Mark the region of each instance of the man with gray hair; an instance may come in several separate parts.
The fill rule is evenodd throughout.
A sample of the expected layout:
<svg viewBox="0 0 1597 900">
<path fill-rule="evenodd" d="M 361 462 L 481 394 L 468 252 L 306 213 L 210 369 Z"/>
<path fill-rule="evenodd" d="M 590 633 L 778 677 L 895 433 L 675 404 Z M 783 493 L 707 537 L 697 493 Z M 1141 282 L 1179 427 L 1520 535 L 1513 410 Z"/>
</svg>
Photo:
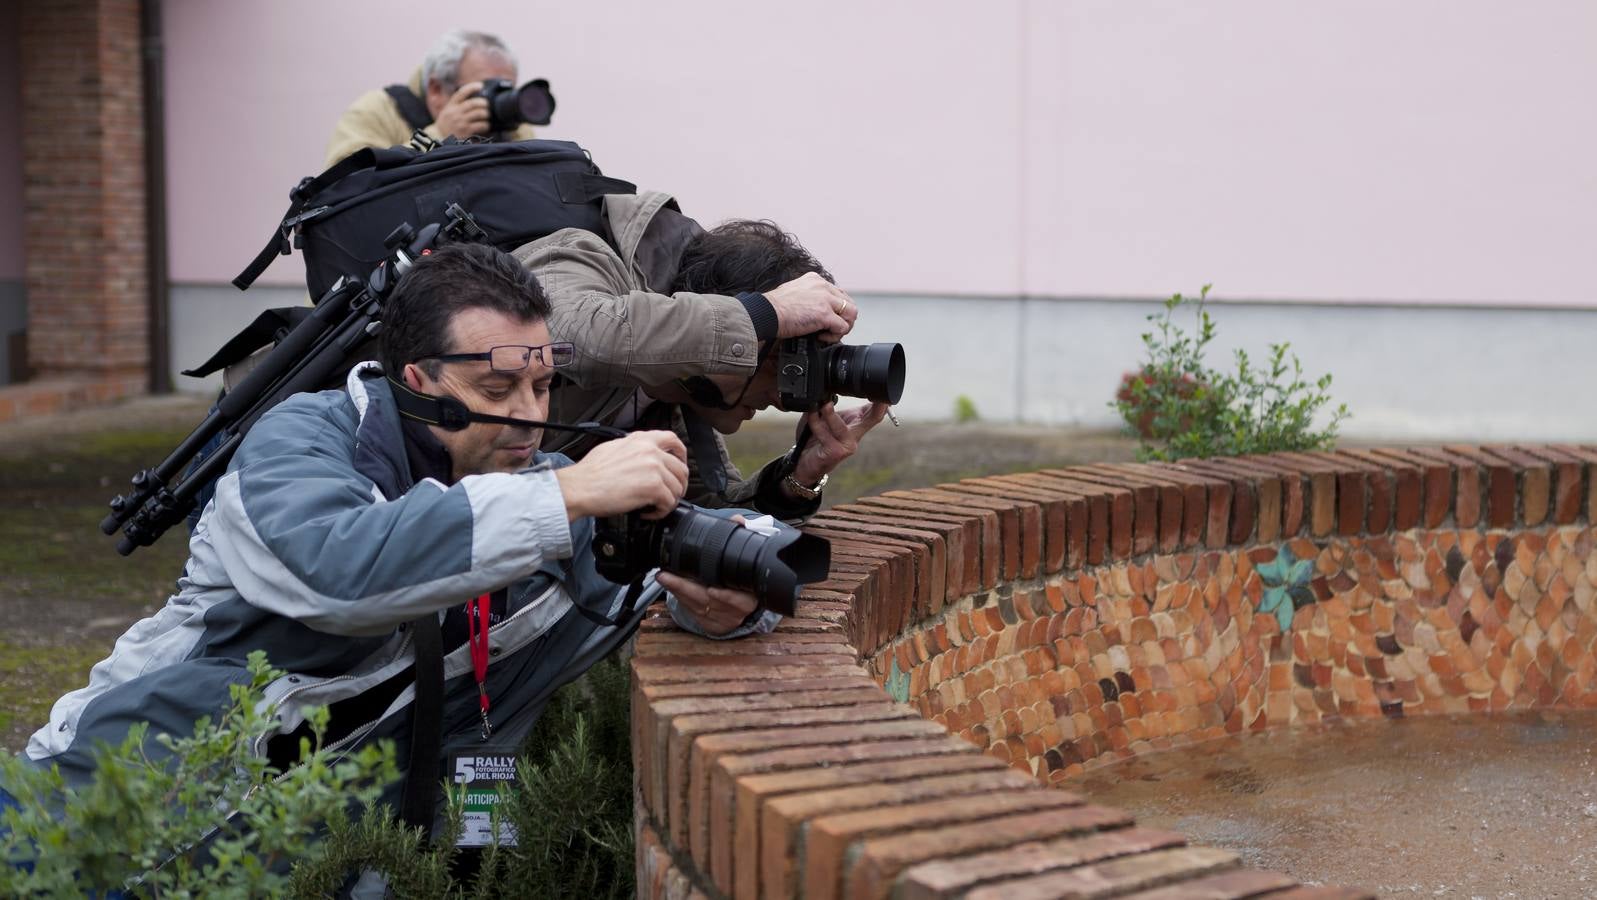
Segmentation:
<svg viewBox="0 0 1597 900">
<path fill-rule="evenodd" d="M 460 139 L 488 134 L 490 128 L 488 102 L 478 95 L 486 79 L 517 80 L 517 60 L 502 40 L 491 34 L 457 29 L 441 35 L 406 85 L 394 85 L 362 94 L 342 115 L 329 144 L 325 164 L 329 166 L 364 147 L 383 148 L 407 144 L 418 129 L 437 142 L 451 136 Z M 532 139 L 534 130 L 525 123 L 503 137 L 508 140 Z"/>
</svg>

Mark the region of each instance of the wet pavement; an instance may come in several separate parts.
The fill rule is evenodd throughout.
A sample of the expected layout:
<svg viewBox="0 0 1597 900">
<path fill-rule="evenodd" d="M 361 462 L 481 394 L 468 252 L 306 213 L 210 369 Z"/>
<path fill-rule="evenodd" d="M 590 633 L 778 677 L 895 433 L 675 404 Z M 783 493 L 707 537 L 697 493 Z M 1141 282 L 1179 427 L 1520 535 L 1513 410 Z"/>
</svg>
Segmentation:
<svg viewBox="0 0 1597 900">
<path fill-rule="evenodd" d="M 1438 896 L 1468 898 L 1597 898 L 1597 712 L 1529 712 L 1488 716 L 1431 717 L 1351 722 L 1231 738 L 1139 758 L 1094 771 L 1065 785 L 1101 803 L 1130 810 L 1141 824 L 1180 830 L 1192 841 L 1237 851 L 1248 865 L 1285 872 L 1309 883 L 1354 885 L 1376 891 L 1383 897 Z"/>
</svg>

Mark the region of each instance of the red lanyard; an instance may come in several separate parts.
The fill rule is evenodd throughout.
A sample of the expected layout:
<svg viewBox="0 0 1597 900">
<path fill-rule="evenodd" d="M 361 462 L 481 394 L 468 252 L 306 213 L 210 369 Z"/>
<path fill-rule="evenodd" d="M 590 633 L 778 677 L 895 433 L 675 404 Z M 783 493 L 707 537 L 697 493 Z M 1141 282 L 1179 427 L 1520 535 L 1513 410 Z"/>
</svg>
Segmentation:
<svg viewBox="0 0 1597 900">
<path fill-rule="evenodd" d="M 469 650 L 478 687 L 483 739 L 488 741 L 491 731 L 488 716 L 490 705 L 489 695 L 486 686 L 486 679 L 489 657 L 490 595 L 484 594 L 466 604 Z"/>
</svg>

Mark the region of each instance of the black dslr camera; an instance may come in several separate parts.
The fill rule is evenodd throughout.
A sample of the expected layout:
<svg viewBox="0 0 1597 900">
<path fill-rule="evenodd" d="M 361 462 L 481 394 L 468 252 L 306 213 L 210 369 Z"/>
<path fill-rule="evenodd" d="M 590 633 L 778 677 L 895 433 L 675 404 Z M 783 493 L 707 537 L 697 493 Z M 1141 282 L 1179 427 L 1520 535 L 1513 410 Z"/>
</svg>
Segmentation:
<svg viewBox="0 0 1597 900">
<path fill-rule="evenodd" d="M 905 355 L 901 343 L 875 343 L 867 345 L 849 345 L 838 343 L 821 343 L 814 334 L 783 340 L 779 348 L 778 383 L 782 408 L 789 411 L 807 411 L 815 409 L 839 395 L 864 398 L 874 402 L 899 403 L 905 380 Z"/>
<path fill-rule="evenodd" d="M 490 117 L 490 132 L 495 134 L 514 130 L 522 124 L 545 125 L 549 123 L 555 107 L 555 100 L 549 89 L 549 81 L 540 78 L 529 81 L 516 89 L 508 79 L 485 79 L 479 95 L 488 101 Z"/>
<path fill-rule="evenodd" d="M 681 501 L 675 509 L 659 520 L 643 520 L 637 513 L 600 519 L 593 543 L 598 573 L 618 584 L 630 584 L 655 567 L 713 586 L 749 592 L 756 596 L 760 607 L 787 616 L 794 616 L 799 586 L 826 579 L 830 564 L 830 545 L 826 539 L 792 530 L 765 535 Z"/>
</svg>

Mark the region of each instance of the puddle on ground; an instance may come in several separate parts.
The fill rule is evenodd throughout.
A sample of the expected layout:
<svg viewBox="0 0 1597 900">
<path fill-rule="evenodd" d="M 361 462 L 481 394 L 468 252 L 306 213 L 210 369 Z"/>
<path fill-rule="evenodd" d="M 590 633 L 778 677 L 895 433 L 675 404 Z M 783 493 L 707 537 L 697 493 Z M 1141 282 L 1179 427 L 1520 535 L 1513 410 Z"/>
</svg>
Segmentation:
<svg viewBox="0 0 1597 900">
<path fill-rule="evenodd" d="M 1100 803 L 1130 810 L 1141 824 L 1178 830 L 1194 842 L 1236 851 L 1248 865 L 1282 871 L 1307 882 L 1360 886 L 1387 896 L 1436 896 L 1470 898 L 1597 898 L 1597 713 L 1541 711 L 1509 714 L 1355 721 L 1261 733 L 1151 754 L 1091 772 L 1064 785 Z"/>
</svg>

